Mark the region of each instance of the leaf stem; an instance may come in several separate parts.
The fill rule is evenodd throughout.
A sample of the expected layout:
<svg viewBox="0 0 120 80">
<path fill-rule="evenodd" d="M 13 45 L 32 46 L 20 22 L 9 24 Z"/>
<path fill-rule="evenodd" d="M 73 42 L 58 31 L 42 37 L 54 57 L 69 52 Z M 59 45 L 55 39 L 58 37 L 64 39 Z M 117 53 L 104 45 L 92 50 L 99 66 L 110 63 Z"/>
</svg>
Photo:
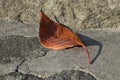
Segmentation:
<svg viewBox="0 0 120 80">
<path fill-rule="evenodd" d="M 86 46 L 83 46 L 83 47 L 86 52 L 87 57 L 89 65 L 90 63 L 91 65 L 90 59 L 90 55 L 88 50 Z"/>
</svg>

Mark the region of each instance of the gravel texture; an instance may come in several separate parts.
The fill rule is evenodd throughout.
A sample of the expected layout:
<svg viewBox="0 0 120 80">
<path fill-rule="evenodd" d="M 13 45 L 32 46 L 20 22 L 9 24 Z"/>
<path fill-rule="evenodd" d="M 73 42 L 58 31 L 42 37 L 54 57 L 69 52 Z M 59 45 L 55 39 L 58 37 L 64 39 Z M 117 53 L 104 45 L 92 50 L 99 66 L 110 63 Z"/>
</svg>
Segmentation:
<svg viewBox="0 0 120 80">
<path fill-rule="evenodd" d="M 70 27 L 73 29 L 81 29 L 98 28 L 118 28 L 120 24 L 120 0 L 83 0 L 34 0 L 0 0 L 0 18 L 1 20 L 5 20 L 10 21 L 15 20 L 19 21 L 23 23 L 34 24 L 38 24 L 40 18 L 39 15 L 40 9 L 42 9 L 52 20 L 57 21 Z"/>
<path fill-rule="evenodd" d="M 14 72 L 4 75 L 0 76 L 0 80 L 96 80 L 91 74 L 80 71 L 75 70 L 72 70 L 68 71 L 63 71 L 60 73 L 56 73 L 55 75 L 45 78 L 38 77 L 30 74 L 23 74 L 19 72 Z"/>
</svg>

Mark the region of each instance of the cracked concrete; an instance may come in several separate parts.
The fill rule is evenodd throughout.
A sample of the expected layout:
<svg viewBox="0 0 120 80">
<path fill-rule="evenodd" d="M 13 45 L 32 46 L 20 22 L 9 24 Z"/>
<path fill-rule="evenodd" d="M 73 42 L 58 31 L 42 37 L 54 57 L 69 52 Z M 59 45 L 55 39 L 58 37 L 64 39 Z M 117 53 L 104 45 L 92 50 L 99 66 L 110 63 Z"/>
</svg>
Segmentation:
<svg viewBox="0 0 120 80">
<path fill-rule="evenodd" d="M 20 62 L 21 63 L 17 65 L 16 68 L 15 72 L 18 72 L 19 67 L 26 61 L 24 60 Z"/>
<path fill-rule="evenodd" d="M 112 79 L 119 80 L 120 78 L 119 74 L 120 72 L 120 60 L 119 56 L 120 48 L 119 50 L 120 44 L 119 46 L 120 36 L 120 32 L 116 30 L 86 30 L 80 31 L 82 30 L 78 30 L 74 31 L 77 32 L 87 46 L 89 50 L 91 58 L 92 63 L 90 66 L 87 62 L 85 51 L 80 47 L 76 47 L 64 50 L 57 51 L 55 50 L 50 50 L 43 48 L 39 42 L 38 35 L 38 25 L 30 25 L 17 22 L 10 22 L 0 21 L 0 75 L 4 76 L 9 75 L 11 72 L 15 72 L 12 74 L 29 74 L 34 75 L 42 79 L 37 79 L 39 80 L 43 79 L 47 80 L 46 76 L 47 77 L 48 77 L 48 80 L 51 78 L 51 80 L 55 80 L 53 78 L 49 77 L 50 76 L 54 76 L 56 80 L 64 80 L 59 77 L 58 79 L 55 74 L 58 74 L 62 76 L 62 78 L 65 74 L 69 76 L 69 71 L 73 70 L 73 74 L 75 70 L 80 71 L 84 71 L 84 74 L 88 73 L 92 75 L 98 80 L 114 80 Z M 61 75 L 66 69 L 68 71 L 63 75 Z M 79 80 L 78 78 L 74 80 Z M 4 77 L 5 79 L 2 80 L 6 80 L 6 78 Z M 10 76 L 15 76 L 13 75 L 12 75 Z M 73 79 L 69 78 L 72 80 L 73 80 Z M 20 80 L 25 80 L 23 79 L 22 79 Z"/>
</svg>

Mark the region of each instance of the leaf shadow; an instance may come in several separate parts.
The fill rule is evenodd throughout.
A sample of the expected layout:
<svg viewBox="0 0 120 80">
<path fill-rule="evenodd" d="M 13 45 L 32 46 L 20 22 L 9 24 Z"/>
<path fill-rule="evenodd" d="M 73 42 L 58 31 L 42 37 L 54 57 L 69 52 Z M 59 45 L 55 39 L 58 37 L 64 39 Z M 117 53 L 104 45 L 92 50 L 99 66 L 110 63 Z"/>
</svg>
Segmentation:
<svg viewBox="0 0 120 80">
<path fill-rule="evenodd" d="M 102 43 L 96 40 L 84 35 L 77 33 L 78 35 L 82 40 L 85 44 L 87 46 L 91 46 L 95 45 L 99 47 L 99 49 L 97 53 L 93 59 L 91 60 L 91 64 L 93 64 L 97 58 L 98 58 L 101 53 L 103 47 Z"/>
<path fill-rule="evenodd" d="M 91 60 L 91 64 L 93 64 L 97 58 L 98 58 L 101 53 L 103 47 L 102 43 L 96 40 L 84 35 L 77 33 L 76 33 L 82 40 L 83 43 L 87 46 L 94 46 L 95 45 L 99 47 L 99 49 L 97 53 L 93 59 Z M 71 27 L 69 27 L 63 24 L 59 23 L 60 24 L 63 26 L 64 26 L 70 29 L 71 31 L 73 30 L 69 28 Z"/>
<path fill-rule="evenodd" d="M 97 58 L 98 58 L 101 53 L 103 47 L 102 43 L 96 40 L 84 35 L 77 33 L 75 34 L 79 34 L 78 35 L 82 40 L 85 44 L 87 46 L 91 46 L 95 45 L 99 46 L 99 49 L 97 53 L 93 59 L 91 60 L 91 64 L 93 64 Z M 63 26 L 64 26 L 68 28 L 72 31 L 73 30 L 69 27 L 61 23 L 55 15 L 54 16 L 56 21 Z"/>
</svg>

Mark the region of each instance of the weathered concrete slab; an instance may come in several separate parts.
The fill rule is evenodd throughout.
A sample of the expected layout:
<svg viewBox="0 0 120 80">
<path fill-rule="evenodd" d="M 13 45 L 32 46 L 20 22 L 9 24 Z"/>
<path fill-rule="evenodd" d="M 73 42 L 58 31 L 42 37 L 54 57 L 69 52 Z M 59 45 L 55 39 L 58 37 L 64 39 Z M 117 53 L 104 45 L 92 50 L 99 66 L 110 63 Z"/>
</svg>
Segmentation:
<svg viewBox="0 0 120 80">
<path fill-rule="evenodd" d="M 53 50 L 48 50 L 44 48 L 39 44 L 38 33 L 38 26 L 36 25 L 28 25 L 16 22 L 13 22 L 7 23 L 1 20 L 0 25 L 0 60 L 1 58 L 0 65 L 0 71 L 2 71 L 0 75 L 3 75 L 12 72 L 20 72 L 26 74 L 32 74 L 37 76 L 46 77 L 51 76 L 62 71 L 67 70 L 72 70 L 70 69 L 77 70 L 81 70 L 90 74 L 94 76 L 99 80 L 114 80 L 112 79 L 119 80 L 120 78 L 119 74 L 120 72 L 120 57 L 119 59 L 120 55 L 119 56 L 120 48 L 119 50 L 120 45 L 119 40 L 120 42 L 120 33 L 115 31 L 105 30 L 93 30 L 81 31 L 77 31 L 75 32 L 79 33 L 83 40 L 86 44 L 89 50 L 93 64 L 89 65 L 87 62 L 85 51 L 80 47 L 76 47 L 64 50 L 57 51 Z M 62 79 L 57 79 L 60 80 Z"/>
<path fill-rule="evenodd" d="M 91 56 L 91 60 L 93 60 L 95 59 L 94 63 L 91 65 L 90 66 L 87 62 L 85 53 L 82 48 L 79 48 L 77 47 L 65 50 L 59 51 L 50 50 L 47 54 L 46 56 L 38 58 L 28 61 L 27 61 L 20 66 L 19 71 L 24 73 L 29 72 L 32 74 L 40 75 L 44 76 L 48 76 L 53 74 L 58 73 L 64 70 L 69 70 L 74 69 L 81 70 L 81 69 L 91 73 L 91 74 L 95 75 L 97 79 L 101 80 L 105 80 L 120 79 L 119 75 L 120 71 L 119 66 L 120 68 L 120 62 L 119 55 L 120 49 L 119 51 L 120 44 L 119 46 L 120 37 L 120 33 L 111 32 L 105 31 L 86 31 L 85 34 L 89 36 L 89 37 L 94 39 L 98 41 L 91 40 L 88 38 L 85 39 L 88 41 L 88 48 L 90 52 Z M 100 51 L 98 50 L 101 49 Z M 26 68 L 27 67 L 29 68 Z"/>
</svg>

